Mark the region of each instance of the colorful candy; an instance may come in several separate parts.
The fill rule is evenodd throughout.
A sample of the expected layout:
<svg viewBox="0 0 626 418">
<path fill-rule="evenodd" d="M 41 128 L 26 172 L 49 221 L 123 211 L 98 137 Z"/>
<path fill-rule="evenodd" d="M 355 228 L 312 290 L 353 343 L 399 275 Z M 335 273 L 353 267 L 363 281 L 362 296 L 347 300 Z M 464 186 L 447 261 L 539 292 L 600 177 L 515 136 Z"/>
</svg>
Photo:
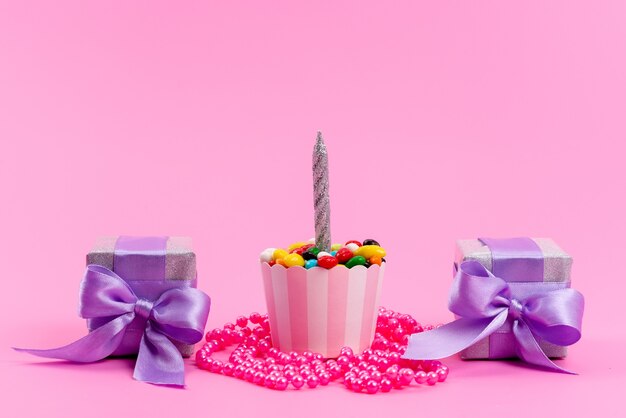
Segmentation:
<svg viewBox="0 0 626 418">
<path fill-rule="evenodd" d="M 332 244 L 330 252 L 320 251 L 310 239 L 308 242 L 297 242 L 288 246 L 286 250 L 282 248 L 266 248 L 260 255 L 260 261 L 267 263 L 271 266 L 275 264 L 279 264 L 287 268 L 292 267 L 303 267 L 307 269 L 318 267 L 328 269 L 341 265 L 350 268 L 361 265 L 367 268 L 375 264 L 381 266 L 385 261 L 386 252 L 375 239 L 366 239 L 362 242 L 355 240 L 348 241 L 344 244 Z"/>
<path fill-rule="evenodd" d="M 285 266 L 288 267 L 299 266 L 303 266 L 305 265 L 305 261 L 303 257 L 299 254 L 295 253 L 290 253 L 292 254 L 289 254 L 283 258 Z"/>
<path fill-rule="evenodd" d="M 383 257 L 386 255 L 385 250 L 381 247 L 377 245 L 363 245 L 357 249 L 354 253 L 357 256 L 362 256 L 367 259 L 368 259 L 374 256 Z"/>
<path fill-rule="evenodd" d="M 318 258 L 317 262 L 319 267 L 323 267 L 324 268 L 329 269 L 336 266 L 338 264 L 338 260 L 334 257 L 329 255 L 330 256 L 323 256 L 319 258 Z"/>
<path fill-rule="evenodd" d="M 367 263 L 367 259 L 362 256 L 358 255 L 353 257 L 344 265 L 348 268 L 352 268 L 358 265 L 364 265 Z"/>
<path fill-rule="evenodd" d="M 313 260 L 311 259 L 317 260 L 318 255 L 320 251 L 318 248 L 313 246 L 308 249 L 302 253 L 303 258 L 306 260 Z"/>
<path fill-rule="evenodd" d="M 310 259 L 305 261 L 305 268 L 308 269 L 315 267 L 319 264 L 318 263 L 317 259 Z"/>
<path fill-rule="evenodd" d="M 380 246 L 380 245 L 376 240 L 372 239 L 366 239 L 363 241 L 363 245 L 373 245 Z"/>
<path fill-rule="evenodd" d="M 339 263 L 344 264 L 351 258 L 354 256 L 353 252 L 349 249 L 345 247 L 343 248 L 342 248 L 337 251 L 336 258 L 337 258 Z"/>
</svg>

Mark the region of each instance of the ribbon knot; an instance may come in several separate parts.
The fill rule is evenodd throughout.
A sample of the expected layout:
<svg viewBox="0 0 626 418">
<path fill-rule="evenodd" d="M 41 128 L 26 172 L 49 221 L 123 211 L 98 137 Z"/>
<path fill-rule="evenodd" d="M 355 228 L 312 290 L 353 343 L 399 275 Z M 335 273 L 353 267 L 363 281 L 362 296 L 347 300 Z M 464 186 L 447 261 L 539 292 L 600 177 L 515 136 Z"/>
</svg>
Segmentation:
<svg viewBox="0 0 626 418">
<path fill-rule="evenodd" d="M 128 284 L 114 272 L 102 266 L 89 264 L 81 283 L 80 304 L 80 316 L 87 319 L 102 318 L 113 318 L 84 337 L 63 347 L 45 350 L 16 348 L 16 350 L 47 358 L 55 358 L 78 362 L 92 362 L 100 360 L 112 354 L 122 342 L 127 328 L 135 318 L 145 319 L 145 328 L 139 347 L 134 373 L 134 379 L 157 384 L 184 385 L 184 363 L 180 353 L 172 341 L 176 341 L 187 344 L 194 344 L 202 339 L 210 306 L 210 299 L 206 294 L 196 288 L 175 288 L 164 291 L 154 302 L 138 298 Z"/>
<path fill-rule="evenodd" d="M 521 317 L 522 313 L 523 307 L 522 303 L 519 300 L 515 299 L 510 299 L 510 303 L 508 312 L 510 317 L 514 320 L 516 320 Z"/>
<path fill-rule="evenodd" d="M 145 319 L 149 319 L 149 317 L 154 305 L 151 301 L 144 299 L 138 299 L 134 307 L 134 313 L 139 317 Z"/>
<path fill-rule="evenodd" d="M 460 265 L 451 289 L 449 307 L 451 311 L 461 317 L 455 321 L 433 330 L 411 335 L 408 346 L 403 358 L 421 360 L 445 358 L 459 352 L 494 333 L 510 318 L 514 320 L 512 329 L 519 357 L 529 363 L 555 371 L 572 373 L 554 364 L 545 354 L 539 346 L 538 340 L 562 346 L 572 345 L 580 339 L 584 297 L 577 291 L 570 288 L 559 289 L 519 300 L 512 297 L 508 283 L 492 273 L 476 261 L 465 261 Z"/>
</svg>

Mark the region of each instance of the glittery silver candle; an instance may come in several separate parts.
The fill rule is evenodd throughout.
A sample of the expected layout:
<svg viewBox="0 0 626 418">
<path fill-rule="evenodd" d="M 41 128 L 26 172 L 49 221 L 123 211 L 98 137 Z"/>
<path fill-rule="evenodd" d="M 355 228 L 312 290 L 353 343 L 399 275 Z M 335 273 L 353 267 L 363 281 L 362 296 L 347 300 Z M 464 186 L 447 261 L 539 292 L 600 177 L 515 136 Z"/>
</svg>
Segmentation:
<svg viewBox="0 0 626 418">
<path fill-rule="evenodd" d="M 313 169 L 314 191 L 315 225 L 315 239 L 316 247 L 323 251 L 330 251 L 331 244 L 330 231 L 330 215 L 329 192 L 328 161 L 327 151 L 322 136 L 321 132 L 318 132 L 313 154 Z"/>
</svg>

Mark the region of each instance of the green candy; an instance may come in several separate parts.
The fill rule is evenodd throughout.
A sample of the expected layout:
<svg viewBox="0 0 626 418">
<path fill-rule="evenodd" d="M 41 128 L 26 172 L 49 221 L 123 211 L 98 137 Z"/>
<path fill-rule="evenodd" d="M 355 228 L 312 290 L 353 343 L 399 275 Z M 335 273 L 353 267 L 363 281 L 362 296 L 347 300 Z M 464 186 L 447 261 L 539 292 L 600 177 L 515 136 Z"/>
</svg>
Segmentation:
<svg viewBox="0 0 626 418">
<path fill-rule="evenodd" d="M 358 265 L 364 265 L 368 262 L 367 261 L 363 256 L 354 256 L 347 261 L 345 265 L 347 268 L 351 268 Z"/>
</svg>

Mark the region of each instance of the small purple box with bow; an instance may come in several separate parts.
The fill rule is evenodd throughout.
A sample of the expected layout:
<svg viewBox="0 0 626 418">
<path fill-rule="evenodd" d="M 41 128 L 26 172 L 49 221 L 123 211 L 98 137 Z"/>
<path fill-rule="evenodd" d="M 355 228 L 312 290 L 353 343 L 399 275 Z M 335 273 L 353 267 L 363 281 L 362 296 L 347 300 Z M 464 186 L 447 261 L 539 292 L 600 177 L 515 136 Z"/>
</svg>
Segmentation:
<svg viewBox="0 0 626 418">
<path fill-rule="evenodd" d="M 449 297 L 449 309 L 455 314 L 456 320 L 434 330 L 411 335 L 404 359 L 434 359 L 443 358 L 460 352 L 463 359 L 495 359 L 519 357 L 528 363 L 550 370 L 571 373 L 552 362 L 549 358 L 562 358 L 567 355 L 567 347 L 580 339 L 584 300 L 580 293 L 570 287 L 570 278 L 572 258 L 550 239 L 534 239 L 523 237 L 506 239 L 484 238 L 458 241 L 456 260 L 454 264 L 454 278 Z"/>
<path fill-rule="evenodd" d="M 189 238 L 160 236 L 142 237 L 119 236 L 99 239 L 94 248 L 87 256 L 87 267 L 80 288 L 79 315 L 87 320 L 89 334 L 74 342 L 62 347 L 50 349 L 16 349 L 39 356 L 85 363 L 98 361 L 110 356 L 137 355 L 134 373 L 135 379 L 151 383 L 184 386 L 184 367 L 183 356 L 188 356 L 193 352 L 194 344 L 202 339 L 210 307 L 210 298 L 196 287 L 196 269 L 195 258 Z"/>
<path fill-rule="evenodd" d="M 166 290 L 176 288 L 197 287 L 196 258 L 190 237 L 150 237 L 112 236 L 98 238 L 86 258 L 87 265 L 97 265 L 105 267 L 119 275 L 131 288 L 138 298 L 154 301 Z M 144 327 L 140 318 L 136 318 L 127 328 L 122 342 L 114 352 L 112 356 L 121 356 L 137 354 Z M 184 357 L 188 357 L 194 352 L 194 345 L 172 341 Z M 90 332 L 107 322 L 107 318 L 91 318 L 86 320 Z"/>
<path fill-rule="evenodd" d="M 552 290 L 567 288 L 571 287 L 571 279 L 572 257 L 560 248 L 551 238 L 536 238 L 528 239 L 528 246 L 536 249 L 536 253 L 532 254 L 527 251 L 514 250 L 509 247 L 499 251 L 498 243 L 509 240 L 486 239 L 466 239 L 457 241 L 454 269 L 455 274 L 463 261 L 477 261 L 495 275 L 508 282 L 512 297 L 518 300 L 524 299 L 532 295 L 542 294 Z M 516 358 L 515 338 L 512 332 L 512 318 L 508 318 L 505 324 L 488 337 L 467 348 L 460 353 L 462 359 L 487 359 Z M 546 355 L 551 358 L 564 358 L 567 354 L 567 347 L 553 344 L 546 341 L 539 341 L 539 345 Z M 494 248 L 493 253 L 488 243 Z M 517 268 L 510 264 L 517 264 Z"/>
</svg>

